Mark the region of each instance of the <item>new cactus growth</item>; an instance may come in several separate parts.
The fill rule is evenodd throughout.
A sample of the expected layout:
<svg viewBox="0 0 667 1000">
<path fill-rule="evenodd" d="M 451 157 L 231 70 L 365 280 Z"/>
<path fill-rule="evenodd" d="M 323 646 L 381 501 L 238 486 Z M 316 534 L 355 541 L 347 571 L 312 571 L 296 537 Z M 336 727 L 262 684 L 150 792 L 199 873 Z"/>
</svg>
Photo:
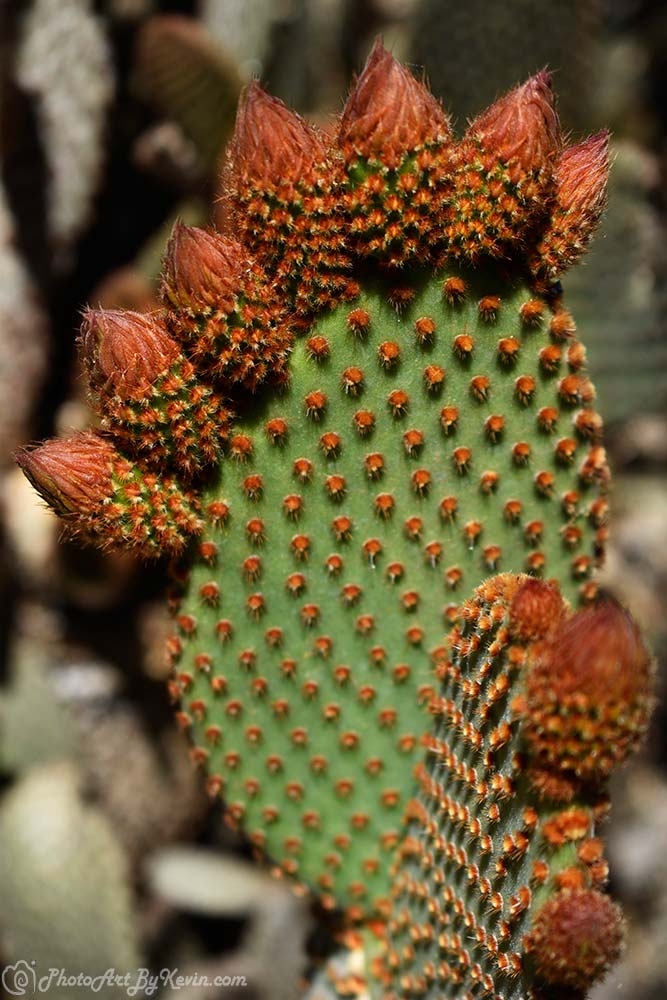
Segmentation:
<svg viewBox="0 0 667 1000">
<path fill-rule="evenodd" d="M 91 311 L 84 322 L 84 350 L 103 429 L 22 452 L 19 461 L 37 488 L 75 531 L 149 555 L 179 555 L 174 571 L 173 693 L 212 792 L 223 794 L 231 823 L 242 826 L 260 854 L 352 924 L 370 917 L 389 927 L 378 996 L 529 995 L 534 978 L 579 989 L 601 972 L 616 953 L 620 933 L 616 910 L 599 891 L 605 868 L 592 833 L 607 772 L 635 746 L 647 722 L 649 661 L 633 627 L 617 609 L 571 612 L 597 595 L 592 573 L 605 545 L 608 474 L 584 351 L 556 278 L 582 254 L 602 210 L 608 168 L 605 133 L 563 150 L 548 73 L 542 72 L 483 112 L 458 143 L 436 99 L 378 43 L 348 100 L 336 135 L 321 133 L 253 84 L 242 101 L 225 173 L 224 234 L 177 225 L 164 258 L 162 311 L 153 315 Z M 564 954 L 581 924 L 591 928 L 586 958 Z M 419 949 L 402 942 L 411 925 L 426 929 Z M 553 674 L 561 643 L 568 671 Z M 474 954 L 460 943 L 475 925 Z M 571 837 L 569 815 L 582 819 Z"/>
<path fill-rule="evenodd" d="M 650 659 L 635 627 L 622 609 L 608 601 L 572 614 L 553 584 L 507 573 L 487 580 L 462 607 L 447 644 L 433 655 L 441 687 L 430 707 L 436 722 L 428 741 L 427 762 L 419 768 L 420 792 L 397 866 L 387 960 L 397 997 L 471 997 L 484 993 L 505 998 L 525 996 L 527 979 L 583 993 L 616 959 L 623 939 L 619 909 L 601 891 L 608 873 L 595 827 L 609 806 L 601 783 L 638 743 L 650 713 Z"/>
</svg>

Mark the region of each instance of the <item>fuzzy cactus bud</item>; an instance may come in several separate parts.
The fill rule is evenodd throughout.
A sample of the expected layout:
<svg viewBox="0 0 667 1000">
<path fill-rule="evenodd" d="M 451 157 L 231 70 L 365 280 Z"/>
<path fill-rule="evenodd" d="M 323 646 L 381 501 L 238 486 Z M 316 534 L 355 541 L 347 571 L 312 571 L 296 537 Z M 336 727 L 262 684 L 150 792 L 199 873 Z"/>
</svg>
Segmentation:
<svg viewBox="0 0 667 1000">
<path fill-rule="evenodd" d="M 526 682 L 525 734 L 536 764 L 570 772 L 584 780 L 604 778 L 636 748 L 645 731 L 651 706 L 651 659 L 636 625 L 625 611 L 613 601 L 606 601 L 564 620 L 546 646 L 539 647 L 528 671 Z"/>
<path fill-rule="evenodd" d="M 163 263 L 161 292 L 165 303 L 174 308 L 183 310 L 195 316 L 212 309 L 231 312 L 241 291 L 243 276 L 251 266 L 242 245 L 213 231 L 190 227 L 177 220 L 167 246 Z"/>
<path fill-rule="evenodd" d="M 426 145 L 449 139 L 449 124 L 441 106 L 427 88 L 420 82 L 386 50 L 382 42 L 378 40 L 351 92 L 342 115 L 338 140 L 347 164 L 359 158 L 379 162 L 390 168 L 397 168 L 406 153 L 415 151 Z"/>
<path fill-rule="evenodd" d="M 595 231 L 606 205 L 607 185 L 610 167 L 609 152 L 609 134 L 607 130 L 603 130 L 578 144 L 565 149 L 557 162 L 555 169 L 555 206 L 552 212 L 550 222 L 537 249 L 537 254 L 532 266 L 537 275 L 552 278 L 572 265 L 583 254 Z"/>
<path fill-rule="evenodd" d="M 529 950 L 538 976 L 548 984 L 586 992 L 594 982 L 600 979 L 619 956 L 623 945 L 624 931 L 622 918 L 619 909 L 608 897 L 597 891 L 589 889 L 580 889 L 569 892 L 561 892 L 546 902 L 536 916 L 529 938 Z"/>
<path fill-rule="evenodd" d="M 300 317 L 318 308 L 329 308 L 337 299 L 353 297 L 357 290 L 348 277 L 350 261 L 342 231 L 344 221 L 337 210 L 335 194 L 338 179 L 332 170 L 325 136 L 277 99 L 264 92 L 258 84 L 253 83 L 247 89 L 239 107 L 227 168 L 224 172 L 221 215 L 224 226 L 232 229 L 262 264 L 271 270 L 285 284 L 288 295 Z"/>
<path fill-rule="evenodd" d="M 554 104 L 551 76 L 547 71 L 542 71 L 497 101 L 472 122 L 467 133 L 467 138 L 475 138 L 485 152 L 494 154 L 499 160 L 507 164 L 515 163 L 522 172 L 540 169 L 551 164 L 560 147 L 561 140 L 559 123 Z"/>
<path fill-rule="evenodd" d="M 326 159 L 326 149 L 322 138 L 316 129 L 278 99 L 266 93 L 257 82 L 252 82 L 246 90 L 238 109 L 234 134 L 230 146 L 230 154 L 238 185 L 242 188 L 273 190 L 285 188 L 312 177 L 313 170 Z"/>
<path fill-rule="evenodd" d="M 532 578 L 524 581 L 511 602 L 509 627 L 512 636 L 523 641 L 532 641 L 545 638 L 557 629 L 564 612 L 564 603 L 557 585 Z"/>
<path fill-rule="evenodd" d="M 449 253 L 456 247 L 461 256 L 474 260 L 486 255 L 504 255 L 515 241 L 522 241 L 543 215 L 553 184 L 553 166 L 561 144 L 560 126 L 554 105 L 550 73 L 542 71 L 498 100 L 472 122 L 457 151 L 456 196 L 458 211 L 451 207 L 444 223 Z"/>
<path fill-rule="evenodd" d="M 123 310 L 100 310 L 88 309 L 85 315 L 81 333 L 83 354 L 92 388 L 107 384 L 117 394 L 126 398 L 142 398 L 149 394 L 152 384 L 168 371 L 180 353 L 177 343 L 171 339 L 157 317 L 147 314 Z"/>
<path fill-rule="evenodd" d="M 605 129 L 581 142 L 564 150 L 556 166 L 556 175 L 557 196 L 559 204 L 565 212 L 572 213 L 574 221 L 580 226 L 596 224 L 606 204 L 606 192 L 609 173 L 609 132 Z"/>
<path fill-rule="evenodd" d="M 163 261 L 161 292 L 167 311 L 166 321 L 170 332 L 188 345 L 190 354 L 204 371 L 230 388 L 238 386 L 254 391 L 270 373 L 276 375 L 284 365 L 292 339 L 282 305 L 277 301 L 273 287 L 266 281 L 260 267 L 253 263 L 242 245 L 213 231 L 187 226 L 179 222 L 174 227 Z"/>
<path fill-rule="evenodd" d="M 127 311 L 105 310 L 87 310 L 82 329 L 83 356 L 88 370 L 90 386 L 100 409 L 103 429 L 109 431 L 131 452 L 142 454 L 152 462 L 173 462 L 184 475 L 189 476 L 204 466 L 220 460 L 231 418 L 231 411 L 211 388 L 198 379 L 192 362 L 186 359 L 157 316 Z"/>
<path fill-rule="evenodd" d="M 56 513 L 64 519 L 90 515 L 113 495 L 112 462 L 116 450 L 109 441 L 93 433 L 81 433 L 69 439 L 53 439 L 33 449 L 25 449 L 17 453 L 16 459 L 17 463 L 36 490 Z"/>
<path fill-rule="evenodd" d="M 197 499 L 180 488 L 173 478 L 165 476 L 158 477 L 130 461 L 117 450 L 110 441 L 94 432 L 84 432 L 67 439 L 52 439 L 35 448 L 17 453 L 16 461 L 37 491 L 54 511 L 63 519 L 70 534 L 78 535 L 109 548 L 117 547 L 130 548 L 144 558 L 154 558 L 166 553 L 177 553 L 183 550 L 190 536 L 198 534 L 201 529 Z"/>
<path fill-rule="evenodd" d="M 440 208 L 448 203 L 451 186 L 451 140 L 448 121 L 440 104 L 426 88 L 384 48 L 382 41 L 377 41 L 349 96 L 340 123 L 338 142 L 343 154 L 346 176 L 343 204 L 351 219 L 359 253 L 377 256 L 385 265 L 401 267 L 410 259 L 431 254 L 440 237 Z"/>
</svg>

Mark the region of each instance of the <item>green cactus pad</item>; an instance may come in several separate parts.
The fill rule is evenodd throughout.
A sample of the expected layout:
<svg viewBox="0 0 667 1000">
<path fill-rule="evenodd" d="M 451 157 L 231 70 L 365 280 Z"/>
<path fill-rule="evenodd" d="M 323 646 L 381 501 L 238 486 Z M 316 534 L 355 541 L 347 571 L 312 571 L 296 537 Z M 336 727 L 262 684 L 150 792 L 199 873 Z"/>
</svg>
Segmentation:
<svg viewBox="0 0 667 1000">
<path fill-rule="evenodd" d="M 294 349 L 290 385 L 238 419 L 227 462 L 201 498 L 209 520 L 180 610 L 178 685 L 183 691 L 184 721 L 192 721 L 195 743 L 233 813 L 270 857 L 328 897 L 347 905 L 378 903 L 389 895 L 388 864 L 414 784 L 413 769 L 428 722 L 424 707 L 433 689 L 431 653 L 448 629 L 448 615 L 465 591 L 496 569 L 538 572 L 563 579 L 563 591 L 577 603 L 594 562 L 601 500 L 598 479 L 580 473 L 591 444 L 576 429 L 583 402 L 563 392 L 563 380 L 572 379 L 565 344 L 550 332 L 552 312 L 523 285 L 500 274 L 456 271 L 421 284 L 413 300 L 397 311 L 391 286 L 376 288 L 321 320 Z M 547 370 L 540 358 L 554 346 L 563 358 Z M 489 432 L 492 417 L 503 417 L 503 431 Z M 553 408 L 549 431 L 539 415 Z M 540 315 L 534 326 L 522 320 L 522 315 Z M 458 419 L 441 414 L 456 406 Z"/>
</svg>

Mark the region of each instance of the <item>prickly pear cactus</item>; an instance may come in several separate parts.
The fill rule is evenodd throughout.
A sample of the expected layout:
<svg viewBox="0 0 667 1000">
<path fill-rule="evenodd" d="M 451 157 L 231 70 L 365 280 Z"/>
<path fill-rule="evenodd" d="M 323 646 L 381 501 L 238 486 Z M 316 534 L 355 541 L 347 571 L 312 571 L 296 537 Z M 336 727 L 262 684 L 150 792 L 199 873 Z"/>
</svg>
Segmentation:
<svg viewBox="0 0 667 1000">
<path fill-rule="evenodd" d="M 506 573 L 487 580 L 462 607 L 448 644 L 434 654 L 440 690 L 431 707 L 435 722 L 419 777 L 420 791 L 397 865 L 387 962 L 395 992 L 391 996 L 466 998 L 486 994 L 510 999 L 526 996 L 526 984 L 536 977 L 544 985 L 584 993 L 619 954 L 623 931 L 619 908 L 600 890 L 609 874 L 596 826 L 609 807 L 602 785 L 612 769 L 624 761 L 643 735 L 650 708 L 650 658 L 627 614 L 610 600 L 572 614 L 554 584 Z"/>
<path fill-rule="evenodd" d="M 230 822 L 242 827 L 263 857 L 351 924 L 372 918 L 378 943 L 390 929 L 371 992 L 394 997 L 432 987 L 438 997 L 465 981 L 473 961 L 463 947 L 448 954 L 442 987 L 400 941 L 409 916 L 415 855 L 406 845 L 426 842 L 416 823 L 429 824 L 432 751 L 449 725 L 466 746 L 449 750 L 455 782 L 477 772 L 464 806 L 484 835 L 489 805 L 506 798 L 496 821 L 501 835 L 513 836 L 530 809 L 535 830 L 553 811 L 553 789 L 580 787 L 591 818 L 599 775 L 585 773 L 586 751 L 558 772 L 562 740 L 550 727 L 566 694 L 555 690 L 553 715 L 528 727 L 514 724 L 520 693 L 505 662 L 504 607 L 526 574 L 558 580 L 547 587 L 555 602 L 525 641 L 539 638 L 572 607 L 596 598 L 592 571 L 604 548 L 608 475 L 584 352 L 556 278 L 582 254 L 603 208 L 608 163 L 605 133 L 563 149 L 548 73 L 541 73 L 488 108 L 457 143 L 438 101 L 378 44 L 348 99 L 336 137 L 322 134 L 252 84 L 241 103 L 226 172 L 225 233 L 176 227 L 164 258 L 162 311 L 151 316 L 91 310 L 84 321 L 83 346 L 102 429 L 21 453 L 19 464 L 72 530 L 103 544 L 130 546 L 147 557 L 170 554 L 174 561 L 173 693 L 193 741 L 193 759 L 207 768 L 210 791 L 225 798 Z M 486 577 L 503 572 L 491 617 L 494 648 L 479 680 L 465 679 L 459 606 Z M 573 692 L 574 708 L 567 743 L 631 749 L 644 727 L 648 701 L 614 701 L 608 726 L 596 731 Z M 507 769 L 530 737 L 543 772 L 558 773 L 543 789 L 535 776 L 513 787 Z M 528 995 L 535 974 L 558 979 L 545 958 L 509 969 L 514 996 Z M 459 868 L 449 870 L 438 854 L 435 877 L 450 876 L 455 910 L 466 909 Z M 483 900 L 474 917 L 490 942 L 499 914 Z M 510 930 L 497 951 L 514 954 L 529 947 Z M 536 839 L 525 856 L 546 862 L 551 848 Z M 631 706 L 634 731 L 624 742 L 616 738 Z M 450 649 L 463 659 L 451 668 L 456 689 L 447 694 Z M 487 702 L 492 699 L 478 736 L 472 722 Z M 470 990 L 487 989 L 485 964 Z M 342 995 L 357 975 L 337 977 Z"/>
</svg>

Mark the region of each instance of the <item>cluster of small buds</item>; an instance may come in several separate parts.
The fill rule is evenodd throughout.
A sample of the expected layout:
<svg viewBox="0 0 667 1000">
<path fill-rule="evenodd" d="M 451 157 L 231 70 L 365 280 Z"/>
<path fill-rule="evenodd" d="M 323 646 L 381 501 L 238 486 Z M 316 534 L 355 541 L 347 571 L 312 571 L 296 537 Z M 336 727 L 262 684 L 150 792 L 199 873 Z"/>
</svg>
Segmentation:
<svg viewBox="0 0 667 1000">
<path fill-rule="evenodd" d="M 397 866 L 393 911 L 389 919 L 387 968 L 402 997 L 473 997 L 476 983 L 497 997 L 515 997 L 513 983 L 519 974 L 532 970 L 540 986 L 580 994 L 604 975 L 621 951 L 624 927 L 619 909 L 603 892 L 608 870 L 594 826 L 607 810 L 604 779 L 634 749 L 647 724 L 651 702 L 651 659 L 629 615 L 609 600 L 572 614 L 555 583 L 502 574 L 486 581 L 464 605 L 436 665 L 441 687 L 431 706 L 437 722 L 429 741 L 429 756 L 420 773 L 421 789 Z M 533 782 L 534 767 L 554 778 Z M 542 707 L 538 700 L 548 691 L 552 697 Z M 465 707 L 474 694 L 474 713 Z M 473 810 L 471 792 L 479 805 Z"/>
<path fill-rule="evenodd" d="M 233 414 L 225 399 L 245 390 L 257 391 L 264 383 L 285 384 L 295 333 L 313 321 L 317 313 L 356 297 L 360 289 L 352 271 L 356 257 L 371 255 L 386 267 L 424 259 L 440 266 L 452 260 L 476 261 L 482 257 L 519 258 L 540 280 L 552 278 L 582 253 L 604 206 L 608 161 L 606 133 L 563 150 L 548 73 L 542 72 L 500 99 L 472 123 L 460 143 L 452 137 L 446 115 L 431 93 L 378 42 L 349 96 L 337 132 L 321 133 L 253 83 L 247 90 L 239 110 L 225 177 L 222 217 L 227 227 L 226 235 L 177 224 L 165 255 L 162 284 L 163 312 L 158 315 L 94 311 L 84 321 L 83 340 L 92 391 L 101 412 L 103 428 L 140 461 L 170 463 L 187 478 L 221 459 Z M 485 399 L 488 389 L 479 377 L 478 398 Z"/>
<path fill-rule="evenodd" d="M 474 120 L 459 143 L 452 135 L 447 116 L 432 94 L 378 42 L 350 93 L 336 132 L 322 134 L 254 84 L 248 89 L 242 103 L 224 182 L 222 217 L 290 292 L 300 316 L 354 296 L 355 283 L 349 272 L 355 255 L 371 255 L 387 267 L 428 259 L 439 267 L 455 259 L 474 261 L 492 257 L 523 259 L 538 280 L 551 281 L 581 256 L 604 208 L 608 165 L 607 132 L 564 149 L 549 76 L 544 70 L 507 94 Z"/>
</svg>

